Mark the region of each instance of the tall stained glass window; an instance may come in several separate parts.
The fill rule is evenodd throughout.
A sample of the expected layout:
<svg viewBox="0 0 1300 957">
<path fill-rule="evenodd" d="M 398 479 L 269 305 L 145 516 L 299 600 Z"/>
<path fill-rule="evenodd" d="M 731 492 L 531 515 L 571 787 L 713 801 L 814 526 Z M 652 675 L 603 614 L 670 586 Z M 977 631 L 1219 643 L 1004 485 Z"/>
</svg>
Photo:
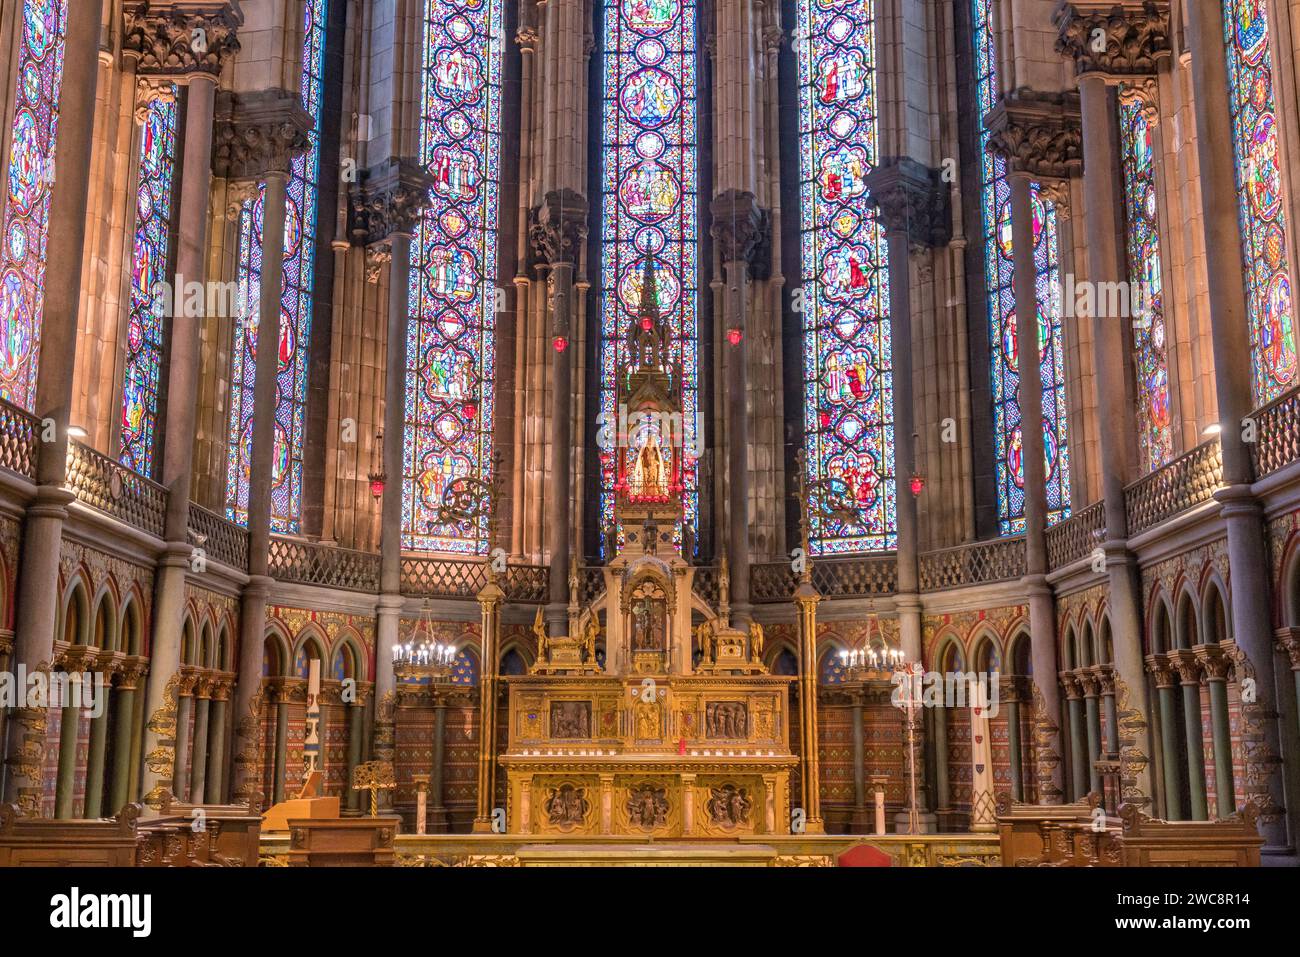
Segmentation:
<svg viewBox="0 0 1300 957">
<path fill-rule="evenodd" d="M 171 248 L 178 111 L 174 84 L 161 95 L 148 102 L 139 134 L 135 232 L 133 236 L 131 286 L 125 348 L 125 362 L 120 427 L 120 462 L 142 475 L 151 475 L 153 470 L 165 316 L 172 304 L 154 293 L 167 278 Z"/>
<path fill-rule="evenodd" d="M 1265 0 L 1224 0 L 1224 23 L 1232 125 L 1246 295 L 1254 363 L 1254 397 L 1259 404 L 1272 400 L 1295 384 L 1297 367 L 1287 227 L 1283 193 L 1278 124 L 1276 120 L 1272 58 Z"/>
<path fill-rule="evenodd" d="M 864 203 L 865 176 L 878 162 L 878 139 L 875 29 L 872 0 L 799 0 L 795 52 L 798 61 L 805 412 L 810 486 L 837 503 L 851 505 L 852 520 L 815 513 L 811 518 L 810 539 L 814 552 L 841 552 L 893 548 L 897 545 L 894 464 L 893 392 L 887 254 L 882 225 Z"/>
<path fill-rule="evenodd" d="M 698 292 L 697 8 L 693 0 L 603 0 L 602 193 L 600 411 L 615 422 L 619 377 L 628 374 L 631 360 L 628 336 L 640 303 L 646 255 L 651 257 L 660 315 L 670 338 L 670 357 L 682 365 L 682 436 L 698 436 Z M 617 464 L 613 453 L 601 456 L 601 523 L 606 527 L 613 526 Z M 682 467 L 684 522 L 698 525 L 698 477 L 696 460 L 684 455 Z"/>
<path fill-rule="evenodd" d="M 423 64 L 423 114 L 421 124 L 421 157 L 433 178 L 432 203 L 419 222 L 413 242 L 407 351 L 403 497 L 403 544 L 405 548 L 475 554 L 487 551 L 486 515 L 471 526 L 438 524 L 438 511 L 450 489 L 452 499 L 468 481 L 488 480 L 491 471 L 499 189 L 503 0 L 427 0 Z"/>
<path fill-rule="evenodd" d="M 36 395 L 48 221 L 52 189 L 66 26 L 66 0 L 23 0 L 17 55 L 16 105 L 13 118 L 2 231 L 0 235 L 0 397 L 30 410 Z"/>
<path fill-rule="evenodd" d="M 1142 290 L 1142 307 L 1133 318 L 1133 341 L 1139 432 L 1139 451 L 1145 472 L 1157 469 L 1173 457 L 1166 337 L 1156 183 L 1152 132 L 1146 111 L 1139 99 L 1127 95 L 1120 102 L 1121 155 L 1124 184 L 1128 280 Z"/>
<path fill-rule="evenodd" d="M 1017 392 L 1019 385 L 1012 247 L 1010 184 L 1005 159 L 987 150 L 989 136 L 982 123 L 999 98 L 996 53 L 990 21 L 993 0 L 973 0 L 973 23 L 978 119 L 980 123 L 981 199 L 991 361 L 991 385 L 994 413 L 994 447 L 999 523 L 1003 535 L 1024 530 L 1025 500 L 1023 450 L 1024 432 Z M 1053 522 L 1069 515 L 1070 473 L 1062 337 L 1057 210 L 1034 183 L 1032 213 L 1038 307 L 1037 320 L 1042 399 L 1048 519 Z"/>
<path fill-rule="evenodd" d="M 308 150 L 292 162 L 287 192 L 278 370 L 278 389 L 274 429 L 275 439 L 272 475 L 272 527 L 277 532 L 298 533 L 300 520 L 308 363 L 315 256 L 325 35 L 329 0 L 306 0 L 304 7 L 304 36 L 301 83 L 302 104 L 314 121 Z M 250 473 L 260 296 L 264 188 L 256 199 L 245 203 L 239 218 L 238 279 L 241 313 L 235 325 L 227 465 L 226 512 L 231 521 L 246 522 Z"/>
</svg>

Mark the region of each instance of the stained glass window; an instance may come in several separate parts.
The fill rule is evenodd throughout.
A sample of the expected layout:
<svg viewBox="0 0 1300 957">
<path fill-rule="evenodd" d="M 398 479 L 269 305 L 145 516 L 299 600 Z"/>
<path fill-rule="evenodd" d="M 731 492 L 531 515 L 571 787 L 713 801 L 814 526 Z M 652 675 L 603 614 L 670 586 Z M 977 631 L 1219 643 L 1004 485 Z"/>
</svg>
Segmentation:
<svg viewBox="0 0 1300 957">
<path fill-rule="evenodd" d="M 34 400 L 37 380 L 48 220 L 52 190 L 66 26 L 66 0 L 24 0 L 22 7 L 22 31 L 19 39 L 16 104 L 13 118 L 2 234 L 0 238 L 0 397 L 29 410 Z"/>
<path fill-rule="evenodd" d="M 1025 502 L 1022 422 L 1017 392 L 1019 385 L 1010 192 L 1007 165 L 1004 158 L 987 150 L 989 135 L 981 123 L 999 99 L 996 53 L 990 19 L 993 0 L 973 0 L 977 109 L 980 123 L 981 199 L 991 363 L 991 386 L 994 416 L 994 446 L 999 524 L 1002 534 L 1023 531 Z M 1069 515 L 1070 473 L 1062 340 L 1057 210 L 1034 183 L 1032 194 L 1040 362 L 1048 517 L 1050 523 Z"/>
<path fill-rule="evenodd" d="M 413 240 L 407 353 L 403 488 L 403 544 L 405 548 L 476 554 L 487 550 L 486 514 L 468 525 L 442 525 L 436 520 L 445 495 L 453 498 L 471 482 L 487 480 L 491 471 L 501 118 L 502 0 L 429 0 L 426 6 L 421 157 L 434 181 L 431 206 L 423 213 Z"/>
<path fill-rule="evenodd" d="M 627 375 L 631 365 L 628 335 L 639 308 L 646 255 L 651 256 L 660 316 L 668 332 L 670 359 L 682 362 L 681 435 L 698 437 L 698 269 L 697 32 L 695 3 L 690 0 L 605 0 L 603 11 L 602 192 L 600 410 L 610 422 L 618 420 L 616 407 L 619 377 Z M 612 527 L 618 463 L 611 452 L 601 458 L 601 525 Z M 684 455 L 681 464 L 684 523 L 698 525 L 697 462 Z"/>
<path fill-rule="evenodd" d="M 1133 345 L 1139 431 L 1139 451 L 1144 471 L 1152 471 L 1172 459 L 1173 452 L 1160 243 L 1152 131 L 1142 102 L 1132 97 L 1123 97 L 1120 108 L 1121 155 L 1124 185 L 1128 279 L 1139 290 L 1142 307 L 1133 316 Z"/>
<path fill-rule="evenodd" d="M 1224 0 L 1224 23 L 1232 123 L 1246 296 L 1254 362 L 1254 398 L 1261 404 L 1272 400 L 1295 384 L 1297 364 L 1288 243 L 1269 34 L 1265 0 Z"/>
<path fill-rule="evenodd" d="M 153 470 L 165 316 L 170 305 L 159 285 L 166 282 L 171 248 L 177 132 L 176 86 L 172 85 L 164 93 L 148 102 L 139 134 L 136 212 L 120 426 L 120 462 L 140 474 L 151 475 Z"/>
<path fill-rule="evenodd" d="M 277 532 L 298 533 L 300 521 L 309 344 L 314 274 L 325 36 L 329 0 L 307 0 L 304 6 L 304 37 L 301 83 L 302 104 L 314 121 L 308 150 L 292 162 L 286 202 L 277 397 L 274 428 L 274 453 L 271 479 L 272 527 Z M 240 213 L 237 281 L 241 308 L 235 327 L 227 465 L 226 515 L 235 522 L 246 523 L 250 475 L 260 295 L 264 187 L 256 199 L 245 203 Z"/>
<path fill-rule="evenodd" d="M 822 506 L 811 515 L 810 540 L 814 553 L 894 548 L 897 544 L 892 381 L 887 252 L 882 225 L 864 203 L 865 177 L 878 161 L 875 25 L 871 0 L 799 0 L 795 52 L 798 61 L 805 410 L 808 480 Z M 829 502 L 849 506 L 852 519 L 826 515 Z"/>
</svg>

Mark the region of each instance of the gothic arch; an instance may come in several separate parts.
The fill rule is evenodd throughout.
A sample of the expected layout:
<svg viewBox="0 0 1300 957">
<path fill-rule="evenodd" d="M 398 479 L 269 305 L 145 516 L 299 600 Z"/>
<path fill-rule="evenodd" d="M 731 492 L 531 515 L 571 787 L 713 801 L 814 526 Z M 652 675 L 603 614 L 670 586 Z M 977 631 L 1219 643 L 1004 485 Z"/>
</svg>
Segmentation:
<svg viewBox="0 0 1300 957">
<path fill-rule="evenodd" d="M 322 663 L 322 669 L 329 659 L 327 653 L 330 643 L 324 630 L 314 621 L 304 627 L 297 637 L 294 647 L 289 675 L 306 678 L 310 672 L 300 669 L 300 660 L 305 667 L 309 669 L 309 662 L 313 657 Z"/>
<path fill-rule="evenodd" d="M 90 623 L 90 610 L 85 579 L 79 570 L 65 590 L 58 622 L 58 636 L 69 645 L 84 645 L 88 643 Z"/>
<path fill-rule="evenodd" d="M 971 661 L 973 666 L 973 670 L 981 672 L 1002 670 L 1002 651 L 997 636 L 988 628 L 978 631 L 972 643 Z"/>
<path fill-rule="evenodd" d="M 354 629 L 350 627 L 336 638 L 331 652 L 330 677 L 335 677 L 335 669 L 334 664 L 341 654 L 350 657 L 351 673 L 344 675 L 358 681 L 367 680 L 367 664 L 365 655 L 362 651 L 363 645 Z"/>
<path fill-rule="evenodd" d="M 218 670 L 228 672 L 232 670 L 230 639 L 231 632 L 227 622 L 222 621 L 217 634 L 215 649 L 215 666 Z"/>
<path fill-rule="evenodd" d="M 143 634 L 143 623 L 140 609 L 142 605 L 133 589 L 127 596 L 120 615 L 119 630 L 119 649 L 128 655 L 137 656 L 142 654 Z"/>
<path fill-rule="evenodd" d="M 1110 665 L 1114 662 L 1113 637 L 1108 610 L 1102 610 L 1098 616 L 1098 624 L 1096 632 L 1096 639 L 1095 660 L 1098 665 Z"/>
<path fill-rule="evenodd" d="M 1175 626 L 1174 631 L 1175 647 L 1179 649 L 1189 649 L 1200 643 L 1199 626 L 1199 603 L 1190 587 L 1185 584 L 1179 594 L 1174 620 Z"/>
<path fill-rule="evenodd" d="M 94 601 L 87 639 L 88 643 L 107 652 L 117 651 L 118 634 L 116 604 L 114 590 L 106 582 L 101 587 Z"/>
<path fill-rule="evenodd" d="M 1174 649 L 1173 612 L 1169 601 L 1162 591 L 1157 590 L 1151 601 L 1149 617 L 1147 652 L 1153 654 L 1164 653 Z"/>
<path fill-rule="evenodd" d="M 1228 610 L 1227 592 L 1216 571 L 1208 576 L 1203 586 L 1201 606 L 1202 610 L 1200 633 L 1204 644 L 1217 644 L 1231 638 L 1231 620 Z"/>
<path fill-rule="evenodd" d="M 1066 628 L 1061 640 L 1061 654 L 1062 669 L 1066 671 L 1072 671 L 1077 665 L 1076 649 L 1077 645 L 1076 633 L 1077 629 L 1075 623 L 1067 623 Z"/>
<path fill-rule="evenodd" d="M 196 665 L 198 649 L 197 643 L 198 639 L 194 620 L 191 613 L 187 609 L 182 629 L 181 656 L 180 661 L 182 665 Z"/>
<path fill-rule="evenodd" d="M 278 622 L 270 622 L 266 630 L 264 640 L 263 677 L 283 677 L 288 676 L 291 661 L 289 653 L 290 639 L 282 624 Z"/>
</svg>

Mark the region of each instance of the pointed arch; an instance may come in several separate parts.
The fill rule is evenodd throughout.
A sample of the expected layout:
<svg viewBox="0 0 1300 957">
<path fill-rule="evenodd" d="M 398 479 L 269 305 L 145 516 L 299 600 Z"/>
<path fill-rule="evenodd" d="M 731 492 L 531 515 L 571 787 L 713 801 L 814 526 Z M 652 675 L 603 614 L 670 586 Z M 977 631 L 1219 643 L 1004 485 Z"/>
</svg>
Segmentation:
<svg viewBox="0 0 1300 957">
<path fill-rule="evenodd" d="M 1175 625 L 1174 634 L 1176 649 L 1189 649 L 1200 643 L 1199 622 L 1199 603 L 1190 586 L 1186 582 L 1179 591 L 1174 621 Z"/>
<path fill-rule="evenodd" d="M 1217 644 L 1231 639 L 1231 620 L 1226 590 L 1216 571 L 1211 573 L 1206 579 L 1203 585 L 1201 605 L 1202 610 L 1200 634 L 1204 644 Z"/>
<path fill-rule="evenodd" d="M 91 622 L 87 639 L 88 643 L 107 652 L 117 651 L 118 633 L 118 624 L 117 603 L 114 589 L 109 582 L 105 582 L 100 588 L 92 604 Z"/>
<path fill-rule="evenodd" d="M 86 579 L 80 569 L 72 578 L 64 592 L 59 619 L 59 628 L 58 632 L 60 639 L 69 645 L 88 645 L 90 630 L 90 606 Z"/>
<path fill-rule="evenodd" d="M 1158 654 L 1167 652 L 1174 649 L 1173 611 L 1168 597 L 1161 589 L 1157 589 L 1152 596 L 1149 613 L 1148 641 L 1147 646 L 1148 653 Z"/>
<path fill-rule="evenodd" d="M 133 588 L 127 595 L 119 618 L 119 650 L 130 656 L 138 656 L 142 654 L 143 642 L 143 621 L 141 611 L 141 603 L 137 592 Z"/>
<path fill-rule="evenodd" d="M 264 638 L 263 677 L 285 677 L 289 675 L 291 641 L 287 631 L 279 621 L 273 621 L 268 623 Z"/>
</svg>

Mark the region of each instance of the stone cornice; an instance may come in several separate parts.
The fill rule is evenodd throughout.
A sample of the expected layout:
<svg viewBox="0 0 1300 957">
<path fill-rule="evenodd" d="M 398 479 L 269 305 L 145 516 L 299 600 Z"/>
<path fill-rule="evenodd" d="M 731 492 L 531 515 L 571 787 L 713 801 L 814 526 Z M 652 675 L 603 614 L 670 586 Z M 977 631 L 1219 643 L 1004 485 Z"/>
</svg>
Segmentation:
<svg viewBox="0 0 1300 957">
<path fill-rule="evenodd" d="M 422 212 L 429 206 L 433 180 L 426 170 L 412 159 L 394 159 L 383 165 L 364 171 L 348 198 L 348 233 L 354 244 L 365 246 L 384 241 L 396 233 L 412 234 Z"/>
<path fill-rule="evenodd" d="M 181 0 L 168 4 L 153 3 L 144 0 L 128 6 L 124 11 L 123 56 L 136 59 L 138 74 L 181 75 L 200 73 L 219 77 L 225 64 L 241 48 L 236 34 L 244 19 L 237 6 L 227 2 Z"/>
<path fill-rule="evenodd" d="M 1094 0 L 1077 0 L 1060 3 L 1053 18 L 1059 30 L 1054 49 L 1074 61 L 1077 74 L 1099 73 L 1116 77 L 1154 74 L 1160 59 L 1170 56 L 1168 3 L 1140 2 L 1098 2 Z"/>
<path fill-rule="evenodd" d="M 547 192 L 542 203 L 530 213 L 529 236 L 537 260 L 552 265 L 561 263 L 576 264 L 579 252 L 588 234 L 588 203 L 584 197 L 572 190 L 565 188 Z"/>
<path fill-rule="evenodd" d="M 1006 96 L 985 118 L 985 126 L 990 132 L 989 149 L 1005 157 L 1013 172 L 1024 172 L 1036 177 L 1067 178 L 1082 172 L 1082 138 L 1079 99 L 1077 92 L 1044 92 L 1022 89 Z"/>
<path fill-rule="evenodd" d="M 746 262 L 751 278 L 761 279 L 770 274 L 770 218 L 766 210 L 760 207 L 753 193 L 739 190 L 727 190 L 717 195 L 710 204 L 711 221 L 710 234 L 718 245 L 721 259 L 724 263 Z"/>
<path fill-rule="evenodd" d="M 941 180 L 939 171 L 923 165 L 907 156 L 886 161 L 870 171 L 865 178 L 867 204 L 876 210 L 878 219 L 887 233 L 905 231 L 910 245 L 923 248 L 942 246 L 948 243 L 952 233 L 949 185 Z"/>
<path fill-rule="evenodd" d="M 288 173 L 293 159 L 310 147 L 309 133 L 313 126 L 313 119 L 304 108 L 298 95 L 282 89 L 271 89 L 249 94 L 240 94 L 224 91 L 218 92 L 213 139 L 212 169 L 215 176 L 235 180 L 259 179 L 273 172 Z"/>
</svg>

